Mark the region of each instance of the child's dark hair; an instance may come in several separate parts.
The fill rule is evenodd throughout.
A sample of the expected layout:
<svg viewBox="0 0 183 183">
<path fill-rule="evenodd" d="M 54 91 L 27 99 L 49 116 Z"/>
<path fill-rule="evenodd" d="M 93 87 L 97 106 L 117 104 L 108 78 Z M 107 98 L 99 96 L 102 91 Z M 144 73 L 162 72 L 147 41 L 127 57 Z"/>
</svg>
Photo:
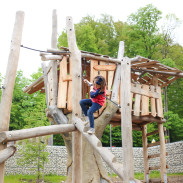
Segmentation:
<svg viewBox="0 0 183 183">
<path fill-rule="evenodd" d="M 104 77 L 99 75 L 100 76 L 96 76 L 93 80 L 93 83 L 95 83 L 101 86 L 101 91 L 104 92 L 106 84 L 106 81 Z"/>
</svg>

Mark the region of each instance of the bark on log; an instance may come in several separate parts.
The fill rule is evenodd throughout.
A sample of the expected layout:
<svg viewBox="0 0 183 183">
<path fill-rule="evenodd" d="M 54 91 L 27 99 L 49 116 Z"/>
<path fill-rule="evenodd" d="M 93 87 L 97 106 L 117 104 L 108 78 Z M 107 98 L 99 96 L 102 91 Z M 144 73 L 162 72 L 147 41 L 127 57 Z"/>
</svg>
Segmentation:
<svg viewBox="0 0 183 183">
<path fill-rule="evenodd" d="M 28 129 L 26 129 L 11 131 L 5 131 L 0 133 L 0 143 L 12 141 L 22 140 L 24 139 L 36 137 L 48 135 L 54 134 L 58 134 L 62 133 L 71 132 L 76 130 L 75 126 L 71 124 L 62 124 L 64 125 L 59 125 L 45 126 Z"/>
<path fill-rule="evenodd" d="M 52 31 L 51 44 L 52 49 L 53 48 L 57 48 L 57 12 L 55 8 L 52 13 Z"/>
<path fill-rule="evenodd" d="M 89 134 L 85 132 L 84 128 L 84 124 L 82 120 L 79 118 L 74 118 L 73 121 L 75 125 L 77 128 L 87 140 L 92 146 L 100 155 L 103 159 L 114 172 L 123 180 L 122 174 L 123 170 L 123 168 L 122 164 L 118 163 L 116 158 L 109 150 L 102 148 L 102 145 L 99 139 L 94 135 L 89 135 Z"/>
<path fill-rule="evenodd" d="M 131 103 L 131 69 L 130 71 L 131 65 L 130 61 L 128 58 L 124 58 L 122 63 L 121 64 L 121 107 L 122 105 L 121 112 L 121 127 L 123 151 L 123 161 L 125 169 L 124 169 L 123 173 L 124 183 L 128 183 L 129 181 L 134 180 L 134 161 L 133 152 L 132 131 L 132 127 L 131 108 L 132 110 Z"/>
<path fill-rule="evenodd" d="M 14 146 L 10 146 L 5 149 L 1 151 L 0 152 L 0 164 L 4 163 L 4 162 L 12 156 L 13 156 L 16 151 L 16 147 Z"/>
<path fill-rule="evenodd" d="M 55 105 L 53 106 L 49 106 L 48 108 L 54 120 L 57 124 L 67 124 L 68 123 L 68 119 L 67 118 L 64 114 L 62 110 L 56 107 L 58 106 Z"/>
<path fill-rule="evenodd" d="M 47 85 L 48 81 L 47 70 L 46 64 L 44 63 L 40 64 L 42 65 L 43 76 L 44 82 L 45 91 L 46 97 L 46 102 L 48 108 L 48 89 Z"/>
<path fill-rule="evenodd" d="M 94 60 L 106 61 L 107 62 L 119 64 L 121 63 L 121 60 L 117 59 L 102 57 L 93 55 L 84 53 L 81 53 L 82 59 L 83 57 L 86 58 Z"/>
<path fill-rule="evenodd" d="M 9 129 L 9 124 L 11 107 L 12 101 L 13 91 L 16 75 L 18 64 L 20 50 L 20 46 L 21 42 L 23 29 L 24 19 L 24 12 L 20 11 L 19 10 L 16 14 L 15 22 L 14 27 L 11 44 L 10 54 L 9 55 L 8 62 L 5 79 L 4 84 L 5 89 L 3 89 L 2 98 L 1 96 L 0 115 L 0 132 Z M 3 162 L 0 166 L 0 183 L 3 183 L 4 181 L 4 164 Z M 0 150 L 2 150 L 7 147 L 5 146 L 7 145 L 0 144 Z"/>
<path fill-rule="evenodd" d="M 41 58 L 42 61 L 47 61 L 52 60 L 53 61 L 62 60 L 63 56 L 61 55 L 45 55 L 41 56 Z"/>
<path fill-rule="evenodd" d="M 69 51 L 61 51 L 57 49 L 49 48 L 47 50 L 48 52 L 52 52 L 53 54 L 60 55 L 70 55 L 71 52 Z"/>
<path fill-rule="evenodd" d="M 80 101 L 82 97 L 81 94 L 82 92 L 81 87 L 82 89 L 81 82 L 82 82 L 81 77 L 82 68 L 81 67 L 81 53 L 78 48 L 77 46 L 75 32 L 74 25 L 72 17 L 67 16 L 66 20 L 67 36 L 68 41 L 69 49 L 71 52 L 70 58 L 72 62 L 72 68 L 71 66 L 72 74 L 72 115 L 81 117 L 81 109 L 79 105 L 79 101 Z M 83 181 L 83 177 L 82 172 L 83 174 L 82 167 L 82 159 L 83 161 L 82 154 L 82 136 L 80 132 L 74 132 L 72 136 L 73 157 L 72 172 L 72 183 L 82 183 Z"/>
</svg>

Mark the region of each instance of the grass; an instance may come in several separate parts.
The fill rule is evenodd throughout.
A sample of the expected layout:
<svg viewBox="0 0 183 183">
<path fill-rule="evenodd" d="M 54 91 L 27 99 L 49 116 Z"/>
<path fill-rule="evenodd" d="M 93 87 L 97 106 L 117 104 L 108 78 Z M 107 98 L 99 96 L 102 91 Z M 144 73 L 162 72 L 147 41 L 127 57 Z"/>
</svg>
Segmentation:
<svg viewBox="0 0 183 183">
<path fill-rule="evenodd" d="M 150 178 L 160 178 L 160 172 L 158 171 L 151 171 L 149 175 Z M 143 180 L 144 178 L 144 173 L 135 173 L 135 178 L 139 180 Z M 183 176 L 183 173 L 168 173 L 167 176 Z M 113 177 L 116 177 L 118 175 L 114 174 L 113 173 Z M 109 173 L 109 178 L 111 176 Z"/>
<path fill-rule="evenodd" d="M 7 175 L 9 176 L 5 176 L 5 181 L 3 182 L 8 183 L 23 183 L 21 182 L 27 183 L 31 180 L 33 180 L 32 183 L 35 183 L 36 181 L 36 176 L 34 175 Z M 59 182 L 64 181 L 66 180 L 66 176 L 49 175 L 48 175 L 47 176 L 46 174 L 44 178 L 45 182 L 57 183 L 61 183 Z"/>
<path fill-rule="evenodd" d="M 160 175 L 160 171 L 151 171 L 149 175 L 150 178 L 160 178 L 161 176 Z M 135 178 L 138 179 L 143 180 L 144 178 L 144 174 L 142 173 L 135 173 Z M 183 176 L 183 173 L 167 173 L 167 176 Z"/>
<path fill-rule="evenodd" d="M 7 175 L 9 176 L 5 176 L 5 183 L 27 183 L 31 180 L 33 180 L 33 182 L 31 183 L 36 183 L 36 176 L 34 175 Z M 45 182 L 56 183 L 61 183 L 59 182 L 64 181 L 66 180 L 66 176 L 50 175 L 45 175 Z M 151 171 L 150 176 L 150 178 L 160 178 L 160 172 L 158 171 Z M 144 174 L 142 173 L 135 173 L 135 178 L 141 180 L 145 179 L 144 178 Z M 183 173 L 171 173 L 170 175 L 170 173 L 166 175 L 171 176 L 183 176 Z M 114 174 L 113 173 L 113 177 L 115 177 L 118 175 Z M 109 177 L 111 176 L 109 173 Z"/>
</svg>

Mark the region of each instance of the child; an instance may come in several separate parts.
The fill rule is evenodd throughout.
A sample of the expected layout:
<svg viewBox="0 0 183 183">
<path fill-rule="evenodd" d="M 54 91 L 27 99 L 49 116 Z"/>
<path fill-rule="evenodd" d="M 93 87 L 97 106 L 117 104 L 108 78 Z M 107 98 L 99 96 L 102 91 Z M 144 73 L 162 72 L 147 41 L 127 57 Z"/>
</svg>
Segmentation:
<svg viewBox="0 0 183 183">
<path fill-rule="evenodd" d="M 87 133 L 92 134 L 96 133 L 95 132 L 94 125 L 94 118 L 93 113 L 98 110 L 104 105 L 105 101 L 106 89 L 106 82 L 104 77 L 100 76 L 96 76 L 93 81 L 93 84 L 92 84 L 87 80 L 85 78 L 84 82 L 89 84 L 90 88 L 90 95 L 91 99 L 83 99 L 80 101 L 80 105 L 84 114 L 86 117 L 86 121 L 89 121 L 90 123 L 90 128 L 88 132 L 87 130 Z M 88 110 L 87 106 L 91 107 Z"/>
</svg>

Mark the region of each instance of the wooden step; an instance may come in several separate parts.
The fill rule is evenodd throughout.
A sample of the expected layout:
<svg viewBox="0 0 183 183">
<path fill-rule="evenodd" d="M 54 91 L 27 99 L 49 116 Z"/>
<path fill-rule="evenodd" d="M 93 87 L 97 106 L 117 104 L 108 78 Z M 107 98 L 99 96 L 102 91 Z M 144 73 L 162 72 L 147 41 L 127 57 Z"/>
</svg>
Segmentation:
<svg viewBox="0 0 183 183">
<path fill-rule="evenodd" d="M 159 157 L 160 157 L 160 153 L 152 155 L 148 155 L 148 159 Z M 168 152 L 166 152 L 166 156 L 168 156 Z"/>
<path fill-rule="evenodd" d="M 147 145 L 147 147 L 151 147 L 155 146 L 160 145 L 160 141 L 153 143 Z M 165 139 L 165 145 L 167 143 L 167 139 Z"/>
<path fill-rule="evenodd" d="M 159 170 L 160 168 L 160 166 L 155 166 L 153 167 L 149 167 L 149 170 Z M 169 168 L 168 164 L 167 166 L 166 164 L 166 168 Z"/>
<path fill-rule="evenodd" d="M 159 178 L 152 178 L 154 179 L 149 179 L 149 183 L 161 183 L 161 179 Z"/>
<path fill-rule="evenodd" d="M 147 145 L 147 147 L 151 147 L 155 146 L 160 145 L 160 141 L 153 143 Z"/>
</svg>

